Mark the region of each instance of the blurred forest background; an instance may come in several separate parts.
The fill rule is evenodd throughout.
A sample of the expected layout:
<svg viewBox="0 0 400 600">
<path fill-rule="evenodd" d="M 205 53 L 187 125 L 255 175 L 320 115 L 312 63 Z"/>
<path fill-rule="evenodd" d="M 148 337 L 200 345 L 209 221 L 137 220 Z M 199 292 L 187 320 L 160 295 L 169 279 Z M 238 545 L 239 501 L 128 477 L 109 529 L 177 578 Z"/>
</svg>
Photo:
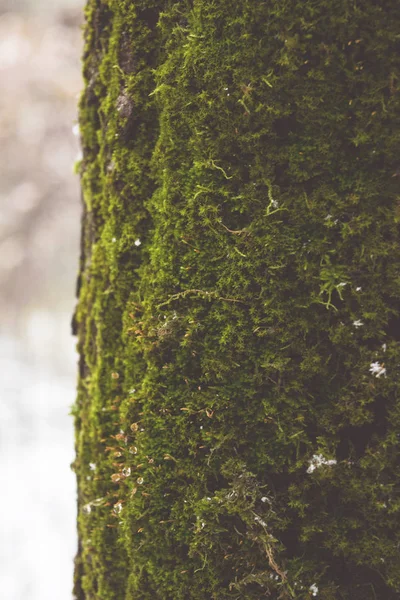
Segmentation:
<svg viewBox="0 0 400 600">
<path fill-rule="evenodd" d="M 79 157 L 79 132 L 76 124 L 76 107 L 81 87 L 80 60 L 82 45 L 81 19 L 84 0 L 0 0 L 0 138 L 2 158 L 0 165 L 0 473 L 1 480 L 0 597 L 7 600 L 71 600 L 73 560 L 76 549 L 75 523 L 76 509 L 75 477 L 69 467 L 74 458 L 73 423 L 69 413 L 75 397 L 76 367 L 75 340 L 71 335 L 70 323 L 75 301 L 75 283 L 78 267 L 80 212 L 79 181 L 72 168 Z"/>
</svg>

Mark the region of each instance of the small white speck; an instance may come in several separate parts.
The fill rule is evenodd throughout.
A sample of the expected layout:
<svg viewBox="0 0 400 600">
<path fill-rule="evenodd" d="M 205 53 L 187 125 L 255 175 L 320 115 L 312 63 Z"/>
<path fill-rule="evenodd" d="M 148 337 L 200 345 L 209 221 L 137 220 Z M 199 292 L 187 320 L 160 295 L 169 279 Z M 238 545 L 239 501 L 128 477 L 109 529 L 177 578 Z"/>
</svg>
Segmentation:
<svg viewBox="0 0 400 600">
<path fill-rule="evenodd" d="M 353 322 L 353 326 L 357 328 L 361 327 L 365 324 L 360 320 L 357 320 Z"/>
<path fill-rule="evenodd" d="M 347 285 L 347 282 L 342 282 L 338 284 L 337 287 L 343 287 Z"/>
<path fill-rule="evenodd" d="M 80 133 L 80 128 L 78 123 L 75 123 L 72 128 L 72 132 L 74 136 L 78 137 Z"/>
<path fill-rule="evenodd" d="M 94 471 L 96 468 L 96 464 L 91 462 L 92 463 L 89 463 L 90 470 Z"/>
<path fill-rule="evenodd" d="M 140 239 L 136 239 L 134 243 L 137 247 L 141 245 L 141 241 Z"/>
<path fill-rule="evenodd" d="M 382 349 L 385 353 L 387 349 L 387 345 L 385 342 L 382 346 Z"/>
<path fill-rule="evenodd" d="M 115 504 L 114 505 L 114 512 L 117 514 L 121 513 L 121 512 L 123 508 L 122 504 L 120 501 Z"/>
<path fill-rule="evenodd" d="M 307 473 L 311 473 L 316 469 L 324 465 L 329 466 L 336 465 L 337 461 L 334 459 L 327 459 L 321 454 L 317 455 L 313 455 L 313 456 L 311 460 L 309 460 L 309 466 L 307 470 Z"/>
<path fill-rule="evenodd" d="M 315 583 L 311 585 L 309 589 L 314 597 L 317 596 L 318 592 L 318 588 L 316 584 Z"/>
<path fill-rule="evenodd" d="M 224 90 L 227 91 L 228 91 L 228 87 L 225 87 Z"/>
<path fill-rule="evenodd" d="M 131 474 L 131 468 L 129 467 L 127 467 L 122 469 L 122 473 L 124 476 L 125 477 L 129 477 Z"/>
<path fill-rule="evenodd" d="M 135 388 L 131 388 L 129 391 L 130 394 L 133 394 L 137 391 L 136 390 Z"/>
<path fill-rule="evenodd" d="M 112 240 L 113 244 L 114 243 L 117 241 L 115 237 L 113 237 Z"/>
<path fill-rule="evenodd" d="M 87 513 L 85 514 L 90 514 L 91 512 L 91 506 L 89 502 L 88 504 L 84 505 L 83 508 L 83 512 Z"/>
<path fill-rule="evenodd" d="M 330 220 L 332 217 L 331 213 L 330 215 L 329 213 L 325 218 L 325 220 Z"/>
<path fill-rule="evenodd" d="M 262 520 L 259 516 L 255 516 L 254 520 L 258 523 L 264 527 L 268 527 L 267 526 L 266 522 Z"/>
<path fill-rule="evenodd" d="M 386 378 L 386 368 L 377 361 L 370 364 L 370 369 L 368 370 L 372 373 L 371 374 L 377 376 L 375 377 L 379 377 L 383 374 Z"/>
<path fill-rule="evenodd" d="M 362 287 L 358 286 L 360 287 L 356 287 L 356 291 L 359 292 L 363 291 L 362 290 Z"/>
</svg>

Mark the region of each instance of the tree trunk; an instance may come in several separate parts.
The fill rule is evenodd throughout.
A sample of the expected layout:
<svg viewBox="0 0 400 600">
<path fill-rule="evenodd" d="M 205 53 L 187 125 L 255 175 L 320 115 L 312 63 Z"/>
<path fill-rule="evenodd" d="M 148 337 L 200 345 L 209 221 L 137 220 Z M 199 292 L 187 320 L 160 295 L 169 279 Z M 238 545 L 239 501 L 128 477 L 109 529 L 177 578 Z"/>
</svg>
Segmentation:
<svg viewBox="0 0 400 600">
<path fill-rule="evenodd" d="M 400 368 L 399 125 L 400 5 L 398 0 L 248 1 L 89 0 L 86 9 L 84 65 L 85 88 L 79 108 L 84 160 L 80 164 L 84 210 L 78 308 L 74 320 L 79 339 L 80 377 L 75 409 L 80 543 L 76 561 L 75 594 L 79 600 L 120 600 L 301 599 L 392 600 L 400 598 L 400 418 L 399 385 Z"/>
</svg>

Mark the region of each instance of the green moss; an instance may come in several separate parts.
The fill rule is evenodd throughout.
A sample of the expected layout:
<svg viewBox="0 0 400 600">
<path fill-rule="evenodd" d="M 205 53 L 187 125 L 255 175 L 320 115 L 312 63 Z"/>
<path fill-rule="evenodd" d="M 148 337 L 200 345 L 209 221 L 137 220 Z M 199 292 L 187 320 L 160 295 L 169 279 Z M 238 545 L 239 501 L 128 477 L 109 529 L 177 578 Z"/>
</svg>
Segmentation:
<svg viewBox="0 0 400 600">
<path fill-rule="evenodd" d="M 133 2 L 91 0 L 86 8 L 85 89 L 79 110 L 84 152 L 80 171 L 85 204 L 77 322 L 81 360 L 78 399 L 75 405 L 80 548 L 76 562 L 76 594 L 79 600 L 145 600 L 310 598 L 315 585 L 320 599 L 368 600 L 397 598 L 400 592 L 398 498 L 400 413 L 398 398 L 400 260 L 398 186 L 399 63 L 397 27 L 400 9 L 394 0 L 356 4 L 347 0 L 332 2 L 204 2 Z M 378 377 L 370 369 L 374 362 L 387 370 Z"/>
</svg>

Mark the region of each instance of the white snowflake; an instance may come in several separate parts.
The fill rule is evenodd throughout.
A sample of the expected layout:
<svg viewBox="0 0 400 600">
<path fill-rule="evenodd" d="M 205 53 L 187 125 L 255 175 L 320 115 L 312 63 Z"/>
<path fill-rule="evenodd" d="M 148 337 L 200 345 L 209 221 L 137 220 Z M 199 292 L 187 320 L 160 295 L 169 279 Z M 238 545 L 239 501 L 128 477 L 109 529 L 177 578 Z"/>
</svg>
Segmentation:
<svg viewBox="0 0 400 600">
<path fill-rule="evenodd" d="M 258 523 L 264 527 L 267 527 L 267 525 L 265 521 L 261 519 L 262 518 L 257 515 L 254 517 L 254 521 Z"/>
<path fill-rule="evenodd" d="M 307 470 L 307 473 L 311 473 L 316 469 L 324 465 L 327 466 L 331 466 L 337 464 L 337 461 L 334 459 L 327 459 L 321 454 L 317 455 L 313 455 L 313 456 L 311 460 L 309 460 L 309 466 Z"/>
<path fill-rule="evenodd" d="M 386 369 L 382 363 L 382 365 L 377 361 L 372 363 L 371 362 L 369 372 L 370 370 L 371 374 L 377 376 L 375 377 L 379 377 L 383 375 L 386 377 Z"/>
<path fill-rule="evenodd" d="M 365 324 L 360 320 L 359 319 L 353 322 L 353 326 L 357 328 L 362 326 Z"/>
</svg>

